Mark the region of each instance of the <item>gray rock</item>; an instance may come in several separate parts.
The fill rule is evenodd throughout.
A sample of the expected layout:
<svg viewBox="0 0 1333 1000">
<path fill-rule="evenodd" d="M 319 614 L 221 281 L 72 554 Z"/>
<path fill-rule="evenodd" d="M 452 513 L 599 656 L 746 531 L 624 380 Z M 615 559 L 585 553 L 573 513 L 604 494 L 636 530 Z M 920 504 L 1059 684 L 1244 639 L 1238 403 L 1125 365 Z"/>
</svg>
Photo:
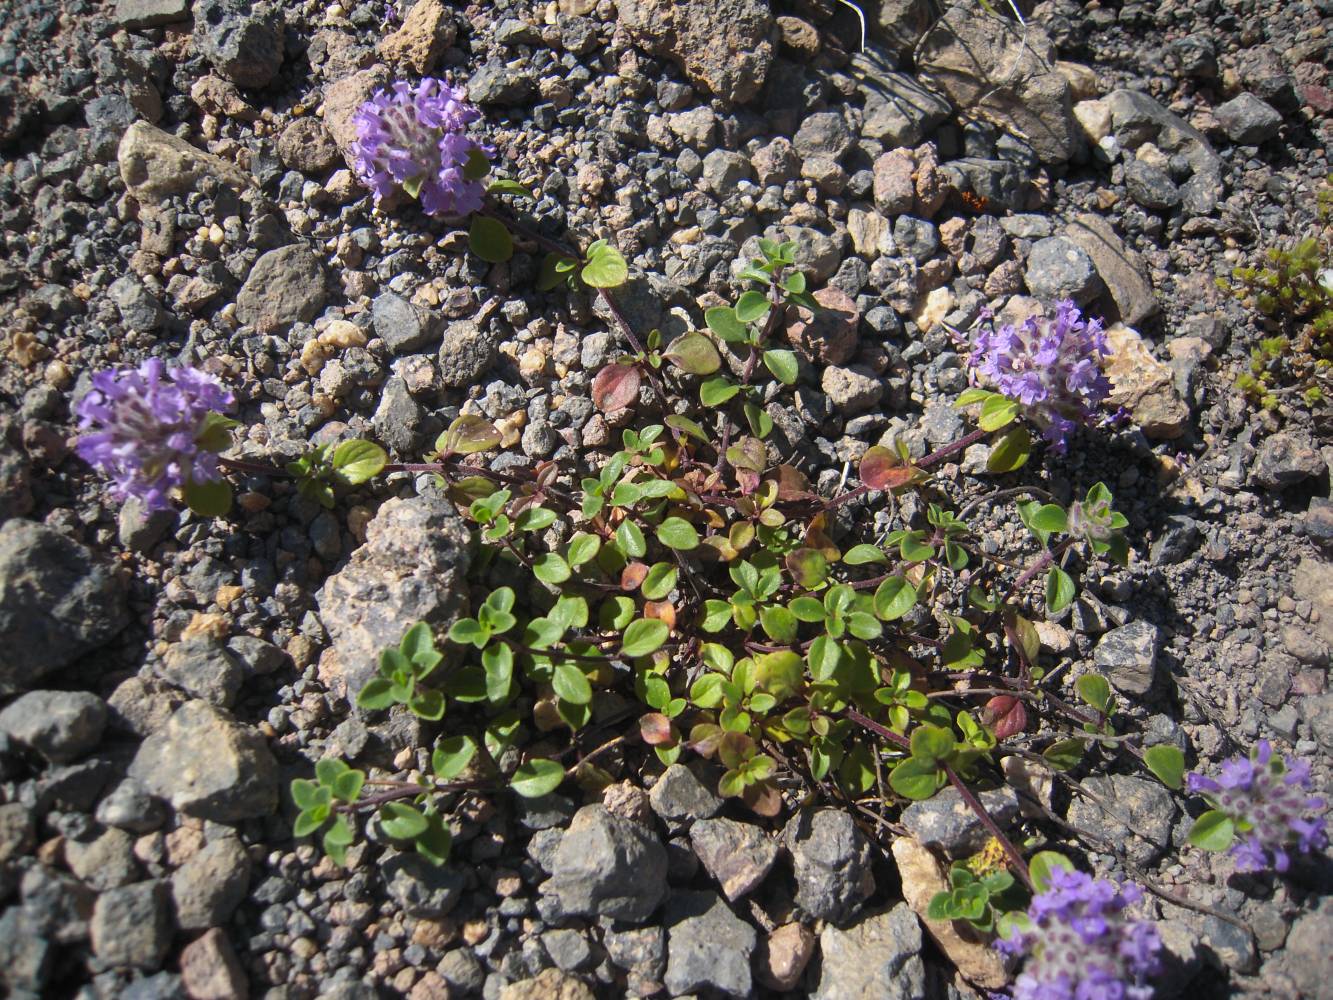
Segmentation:
<svg viewBox="0 0 1333 1000">
<path fill-rule="evenodd" d="M 1069 81 L 1055 69 L 1056 49 L 1048 35 L 1033 23 L 1022 26 L 988 17 L 967 2 L 954 5 L 925 35 L 915 53 L 919 81 L 946 96 L 957 107 L 980 116 L 1027 143 L 1044 164 L 1067 161 L 1079 149 L 1081 132 L 1073 115 Z"/>
<path fill-rule="evenodd" d="M 460 947 L 447 952 L 437 965 L 437 971 L 453 989 L 457 990 L 464 996 L 480 995 L 485 978 L 485 969 L 469 947 Z"/>
<path fill-rule="evenodd" d="M 277 75 L 282 63 L 284 43 L 282 21 L 276 12 L 267 6 L 250 4 L 244 0 L 195 0 L 193 7 L 196 49 L 226 78 L 243 87 L 260 88 L 267 86 Z"/>
<path fill-rule="evenodd" d="M 465 319 L 450 323 L 444 330 L 439 355 L 439 368 L 441 380 L 447 388 L 463 388 L 477 383 L 496 361 L 500 337 L 477 326 L 475 322 Z"/>
<path fill-rule="evenodd" d="M 871 36 L 884 42 L 897 57 L 905 57 L 909 55 L 929 27 L 935 15 L 935 11 L 929 0 L 881 0 L 878 4 L 867 5 L 866 10 L 869 32 Z"/>
<path fill-rule="evenodd" d="M 445 916 L 453 909 L 465 885 L 465 880 L 462 874 L 452 866 L 435 866 L 416 853 L 398 854 L 382 865 L 388 891 L 400 908 L 409 915 L 422 918 L 436 918 Z"/>
<path fill-rule="evenodd" d="M 383 340 L 390 351 L 396 355 L 409 354 L 424 346 L 439 335 L 437 325 L 425 314 L 408 300 L 392 292 L 384 292 L 375 299 L 372 308 L 372 321 L 375 334 Z"/>
<path fill-rule="evenodd" d="M 821 388 L 832 406 L 845 417 L 852 417 L 872 409 L 879 403 L 884 391 L 883 381 L 868 370 L 858 366 L 848 367 L 829 365 L 824 370 L 821 377 Z"/>
<path fill-rule="evenodd" d="M 584 806 L 575 816 L 556 851 L 551 878 L 543 887 L 543 893 L 557 897 L 565 913 L 573 915 L 606 916 L 633 923 L 645 922 L 661 902 L 666 890 L 667 856 L 662 844 L 648 828 L 611 812 L 600 804 Z"/>
<path fill-rule="evenodd" d="M 588 965 L 592 958 L 592 950 L 585 935 L 574 929 L 553 929 L 541 934 L 540 939 L 547 953 L 560 969 L 567 972 L 576 971 Z"/>
<path fill-rule="evenodd" d="M 664 56 L 681 67 L 692 83 L 729 102 L 744 103 L 759 95 L 774 55 L 774 19 L 768 4 L 757 0 L 623 0 L 616 4 L 619 23 L 627 29 L 639 45 L 656 55 Z"/>
<path fill-rule="evenodd" d="M 1135 326 L 1156 313 L 1159 307 L 1145 264 L 1139 254 L 1126 246 L 1107 219 L 1088 213 L 1079 215 L 1062 230 L 1062 235 L 1080 246 L 1088 255 L 1106 287 L 1122 321 L 1129 326 Z"/>
<path fill-rule="evenodd" d="M 114 281 L 107 289 L 108 296 L 118 308 L 123 324 L 130 329 L 139 332 L 150 332 L 159 328 L 165 320 L 165 313 L 158 299 L 147 289 L 136 275 L 126 274 Z"/>
<path fill-rule="evenodd" d="M 1111 92 L 1104 98 L 1111 112 L 1112 133 L 1120 146 L 1127 150 L 1133 150 L 1150 141 L 1169 155 L 1178 153 L 1184 156 L 1196 175 L 1212 178 L 1215 186 L 1220 188 L 1221 161 L 1202 134 L 1183 119 L 1169 111 L 1147 94 L 1135 90 L 1122 89 Z"/>
<path fill-rule="evenodd" d="M 251 870 L 250 856 L 236 836 L 221 836 L 212 839 L 173 873 L 170 880 L 170 894 L 177 924 L 185 931 L 198 931 L 225 924 L 245 897 L 250 884 Z"/>
<path fill-rule="evenodd" d="M 277 765 L 261 733 L 236 721 L 229 713 L 197 699 L 180 706 L 163 728 L 149 736 L 141 745 L 128 772 L 150 792 L 170 802 L 175 809 L 193 816 L 225 823 L 265 815 L 277 808 Z"/>
<path fill-rule="evenodd" d="M 1292 924 L 1286 939 L 1282 963 L 1291 979 L 1305 997 L 1319 997 L 1333 981 L 1333 954 L 1327 945 L 1333 938 L 1333 906 L 1326 899 L 1317 909 L 1301 914 Z"/>
<path fill-rule="evenodd" d="M 1153 211 L 1169 211 L 1180 205 L 1182 198 L 1179 188 L 1165 171 L 1142 160 L 1133 159 L 1125 167 L 1124 178 L 1127 190 L 1131 198 L 1136 204 Z"/>
<path fill-rule="evenodd" d="M 482 106 L 516 106 L 526 104 L 536 95 L 537 87 L 531 75 L 499 62 L 488 62 L 475 70 L 468 79 L 467 88 L 469 99 Z"/>
<path fill-rule="evenodd" d="M 111 712 L 110 726 L 114 729 L 144 737 L 164 727 L 172 715 L 186 700 L 178 691 L 157 678 L 143 678 L 135 676 L 127 679 L 114 690 L 107 702 Z"/>
<path fill-rule="evenodd" d="M 914 913 L 905 902 L 887 911 L 865 915 L 855 924 L 843 930 L 829 923 L 820 936 L 821 958 L 816 986 L 810 995 L 813 1000 L 918 1000 L 927 996 L 925 967 L 921 957 L 923 942 L 920 926 Z"/>
<path fill-rule="evenodd" d="M 962 191 L 969 191 L 985 199 L 994 210 L 999 208 L 1017 210 L 1022 204 L 1025 177 L 1021 168 L 1015 163 L 1005 160 L 994 160 L 967 157 L 949 161 L 941 167 L 941 173 L 948 183 Z"/>
<path fill-rule="evenodd" d="M 376 438 L 387 447 L 400 455 L 410 455 L 416 452 L 422 438 L 422 423 L 426 412 L 412 397 L 404 380 L 398 376 L 392 376 L 385 383 L 381 391 L 380 401 L 372 418 L 372 425 Z"/>
<path fill-rule="evenodd" d="M 324 269 L 318 258 L 309 250 L 299 245 L 288 245 L 267 252 L 258 258 L 237 295 L 236 316 L 244 324 L 274 329 L 298 322 L 309 322 L 318 314 L 326 299 Z"/>
<path fill-rule="evenodd" d="M 669 766 L 649 791 L 650 806 L 670 829 L 681 829 L 696 821 L 706 819 L 715 815 L 722 805 L 722 801 L 710 785 L 701 780 L 695 769 L 678 763 Z"/>
<path fill-rule="evenodd" d="M 145 833 L 159 828 L 167 817 L 161 802 L 154 797 L 135 779 L 126 778 L 107 794 L 98 805 L 95 816 L 98 822 L 137 833 Z"/>
<path fill-rule="evenodd" d="M 35 820 L 31 809 L 19 801 L 0 805 L 0 864 L 13 860 L 27 853 L 35 844 Z"/>
<path fill-rule="evenodd" d="M 750 162 L 743 154 L 722 149 L 714 149 L 704 157 L 701 180 L 704 188 L 720 198 L 725 198 L 733 192 L 737 183 L 750 177 Z"/>
<path fill-rule="evenodd" d="M 834 808 L 803 812 L 792 818 L 782 835 L 791 857 L 797 886 L 795 902 L 813 917 L 836 923 L 847 921 L 875 889 L 872 867 L 873 858 L 871 846 L 848 814 Z"/>
<path fill-rule="evenodd" d="M 282 163 L 289 168 L 308 175 L 317 176 L 324 174 L 340 162 L 339 150 L 328 129 L 317 117 L 302 117 L 294 120 L 288 124 L 279 137 L 277 144 L 277 153 Z"/>
<path fill-rule="evenodd" d="M 494 29 L 493 36 L 496 42 L 506 46 L 531 45 L 540 43 L 541 39 L 540 31 L 533 25 L 514 17 L 508 17 L 500 21 Z"/>
<path fill-rule="evenodd" d="M 1235 143 L 1245 145 L 1257 145 L 1278 135 L 1282 122 L 1282 115 L 1271 106 L 1250 93 L 1244 92 L 1214 109 L 1214 115 L 1228 137 Z"/>
<path fill-rule="evenodd" d="M 1025 266 L 1024 279 L 1033 296 L 1042 301 L 1048 302 L 1071 299 L 1080 306 L 1088 304 L 1102 290 L 1102 284 L 1091 258 L 1078 243 L 1057 235 L 1040 240 L 1033 245 Z"/>
<path fill-rule="evenodd" d="M 112 828 L 88 842 L 70 839 L 65 841 L 65 856 L 71 872 L 93 890 L 103 891 L 130 884 L 140 877 L 140 867 L 134 855 L 134 837 L 124 830 Z"/>
<path fill-rule="evenodd" d="M 877 58 L 873 46 L 852 58 L 851 71 L 865 100 L 861 131 L 862 137 L 881 143 L 886 150 L 917 145 L 948 117 L 952 109 L 948 101 L 935 92 L 923 87 L 913 76 L 895 71 L 882 57 Z"/>
<path fill-rule="evenodd" d="M 1083 785 L 1090 793 L 1089 797 L 1075 796 L 1069 808 L 1070 822 L 1125 850 L 1130 860 L 1140 865 L 1151 864 L 1170 847 L 1170 833 L 1177 808 L 1169 791 L 1158 782 L 1122 775 L 1085 777 Z"/>
<path fill-rule="evenodd" d="M 804 160 L 822 155 L 838 160 L 853 146 L 854 138 L 842 115 L 835 111 L 824 111 L 810 115 L 804 119 L 792 140 L 795 149 Z"/>
<path fill-rule="evenodd" d="M 893 237 L 899 251 L 915 259 L 918 264 L 925 263 L 939 250 L 941 243 L 938 228 L 931 222 L 908 215 L 900 215 L 895 220 L 893 226 Z"/>
<path fill-rule="evenodd" d="M 34 691 L 21 696 L 0 712 L 0 733 L 31 748 L 53 763 L 67 763 L 77 759 L 96 747 L 101 738 L 108 716 L 106 702 L 90 692 Z"/>
<path fill-rule="evenodd" d="M 115 11 L 115 22 L 120 26 L 129 30 L 136 30 L 161 26 L 167 24 L 185 20 L 189 17 L 190 5 L 189 0 L 117 0 Z"/>
<path fill-rule="evenodd" d="M 1150 550 L 1150 560 L 1156 565 L 1168 565 L 1182 562 L 1197 550 L 1202 534 L 1197 521 L 1185 515 L 1170 515 L 1165 522 L 1162 534 L 1154 541 Z"/>
<path fill-rule="evenodd" d="M 50 975 L 56 951 L 34 926 L 20 907 L 10 907 L 0 917 L 0 981 L 14 997 L 42 995 Z"/>
<path fill-rule="evenodd" d="M 756 931 L 750 924 L 737 917 L 722 898 L 711 892 L 675 892 L 669 900 L 664 915 L 664 922 L 668 929 L 668 958 L 664 983 L 673 995 L 680 996 L 706 989 L 715 990 L 725 996 L 748 997 L 753 989 L 750 961 L 757 939 Z"/>
<path fill-rule="evenodd" d="M 1268 436 L 1261 444 L 1251 473 L 1256 482 L 1265 489 L 1279 491 L 1308 479 L 1322 475 L 1326 469 L 1324 458 L 1316 444 L 1306 433 L 1299 431 L 1281 431 Z"/>
<path fill-rule="evenodd" d="M 690 841 L 694 851 L 710 875 L 718 882 L 729 901 L 734 901 L 757 889 L 778 859 L 778 847 L 759 826 L 721 817 L 699 820 L 690 828 Z"/>
<path fill-rule="evenodd" d="M 101 961 L 112 967 L 129 966 L 152 971 L 160 966 L 171 944 L 171 927 L 166 904 L 166 894 L 160 881 L 150 881 L 111 890 L 98 897 L 90 926 L 93 951 Z"/>
<path fill-rule="evenodd" d="M 470 559 L 470 532 L 445 499 L 431 496 L 387 500 L 367 527 L 366 543 L 355 551 L 344 568 L 326 581 L 316 596 L 321 621 L 331 636 L 337 659 L 336 670 L 350 699 L 375 673 L 380 652 L 386 647 L 396 646 L 409 627 L 421 620 L 441 631 L 465 608 L 466 596 L 463 585 Z"/>
<path fill-rule="evenodd" d="M 161 510 L 145 511 L 141 500 L 131 497 L 123 503 L 118 514 L 118 537 L 122 545 L 131 551 L 141 554 L 148 554 L 178 521 L 178 516 L 174 510 Z"/>
<path fill-rule="evenodd" d="M 928 847 L 941 850 L 951 859 L 964 858 L 980 851 L 991 836 L 977 815 L 964 801 L 956 789 L 949 785 L 930 799 L 914 802 L 903 811 L 901 821 L 918 841 Z M 1012 788 L 1005 786 L 997 789 L 975 793 L 987 811 L 1003 830 L 1017 818 L 1019 808 L 1017 796 Z"/>
<path fill-rule="evenodd" d="M 1115 689 L 1129 695 L 1142 696 L 1151 692 L 1155 682 L 1160 634 L 1156 626 L 1144 621 L 1135 621 L 1105 633 L 1094 650 L 1094 663 Z"/>
<path fill-rule="evenodd" d="M 58 944 L 86 943 L 97 895 L 93 890 L 71 875 L 37 865 L 24 872 L 20 884 L 23 914 L 36 934 L 50 938 Z"/>
<path fill-rule="evenodd" d="M 257 637 L 248 635 L 237 635 L 228 640 L 227 648 L 236 658 L 249 677 L 270 674 L 277 670 L 290 658 L 281 648 Z"/>
<path fill-rule="evenodd" d="M 235 701 L 245 676 L 242 668 L 227 648 L 217 640 L 207 636 L 199 635 L 171 645 L 165 654 L 158 672 L 163 679 L 191 695 L 223 708 L 230 708 Z"/>
<path fill-rule="evenodd" d="M 30 688 L 38 679 L 56 671 L 110 639 L 129 622 L 124 590 L 119 580 L 87 548 L 43 524 L 14 518 L 0 525 L 0 695 L 16 693 Z"/>
<path fill-rule="evenodd" d="M 25 453 L 10 444 L 0 435 L 0 522 L 28 514 L 34 507 L 35 501 L 32 491 L 31 463 Z"/>
</svg>

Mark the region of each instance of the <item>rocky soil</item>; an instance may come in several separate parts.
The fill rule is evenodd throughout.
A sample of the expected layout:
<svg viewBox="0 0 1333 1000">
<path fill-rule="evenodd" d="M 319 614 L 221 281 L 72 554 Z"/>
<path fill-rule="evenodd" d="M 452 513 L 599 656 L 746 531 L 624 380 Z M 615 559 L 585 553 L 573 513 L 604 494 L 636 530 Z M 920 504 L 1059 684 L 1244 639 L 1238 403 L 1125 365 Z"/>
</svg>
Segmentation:
<svg viewBox="0 0 1333 1000">
<path fill-rule="evenodd" d="M 625 303 L 636 328 L 699 329 L 704 308 L 734 299 L 733 277 L 763 235 L 792 238 L 825 313 L 790 333 L 803 364 L 794 406 L 771 403 L 777 443 L 829 493 L 868 446 L 902 436 L 918 456 L 961 435 L 965 361 L 947 327 L 967 328 L 985 306 L 1070 297 L 1113 324 L 1115 400 L 1132 418 L 1023 473 L 1061 498 L 1104 478 L 1130 520 L 1131 566 L 1094 581 L 1070 614 L 1041 628 L 1051 662 L 1102 670 L 1128 703 L 1125 715 L 1207 767 L 1262 738 L 1311 760 L 1325 790 L 1333 758 L 1331 425 L 1289 395 L 1275 412 L 1257 412 L 1231 387 L 1264 327 L 1213 281 L 1278 241 L 1316 233 L 1315 194 L 1330 169 L 1329 0 L 1048 1 L 1024 10 L 1027 27 L 1004 32 L 973 3 L 868 0 L 865 49 L 854 12 L 827 0 L 588 0 L 250 5 L 240 0 L 10 0 L 0 24 L 0 942 L 0 979 L 10 996 L 354 998 L 973 997 L 998 960 L 986 949 L 933 941 L 913 911 L 930 868 L 913 844 L 955 855 L 975 850 L 979 830 L 945 793 L 908 811 L 896 840 L 830 807 L 764 820 L 716 797 L 709 768 L 601 762 L 623 780 L 598 801 L 568 790 L 534 802 L 478 802 L 455 829 L 454 861 L 440 869 L 372 843 L 355 848 L 348 871 L 292 837 L 287 783 L 329 752 L 367 766 L 408 766 L 426 742 L 415 720 L 363 718 L 348 702 L 404 621 L 449 619 L 465 540 L 443 529 L 442 503 L 406 475 L 325 512 L 276 479 L 245 482 L 233 517 L 214 521 L 118 506 L 72 450 L 72 408 L 95 370 L 159 355 L 218 373 L 241 401 L 242 455 L 295 457 L 307 444 L 367 436 L 410 461 L 460 412 L 484 413 L 506 437 L 497 470 L 552 458 L 572 474 L 598 467 L 617 428 L 589 400 L 590 376 L 621 349 L 599 306 L 581 294 L 534 292 L 535 257 L 490 266 L 467 253 L 465 235 L 408 207 L 377 213 L 345 162 L 355 105 L 392 78 L 442 75 L 469 88 L 502 171 L 540 188 L 533 216 L 547 231 L 612 236 L 634 269 Z M 1097 801 L 1055 791 L 1056 810 L 1091 836 L 1084 855 L 1098 871 L 1147 876 L 1221 915 L 1154 901 L 1173 960 L 1160 996 L 1321 998 L 1333 980 L 1330 857 L 1302 858 L 1284 878 L 1245 878 L 1183 841 L 1190 822 L 1163 788 L 1134 774 L 1089 776 Z M 993 490 L 977 445 L 940 473 L 959 499 Z M 987 542 L 1002 552 L 1018 535 L 995 513 Z"/>
</svg>

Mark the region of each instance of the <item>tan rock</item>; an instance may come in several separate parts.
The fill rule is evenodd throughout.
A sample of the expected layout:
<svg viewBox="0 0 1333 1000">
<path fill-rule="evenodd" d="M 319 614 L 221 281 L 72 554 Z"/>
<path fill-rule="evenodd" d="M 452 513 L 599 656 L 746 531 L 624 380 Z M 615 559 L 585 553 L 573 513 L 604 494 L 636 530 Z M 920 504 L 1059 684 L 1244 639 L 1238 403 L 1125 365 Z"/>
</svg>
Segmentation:
<svg viewBox="0 0 1333 1000">
<path fill-rule="evenodd" d="M 1124 407 L 1147 437 L 1156 440 L 1176 439 L 1183 434 L 1190 417 L 1189 407 L 1176 389 L 1174 371 L 1153 356 L 1136 330 L 1118 323 L 1105 331 L 1112 353 L 1105 369 L 1113 387 L 1107 402 L 1113 407 Z"/>
<path fill-rule="evenodd" d="M 1135 325 L 1158 312 L 1159 306 L 1142 257 L 1126 245 L 1104 217 L 1084 212 L 1062 229 L 1061 234 L 1076 244 L 1087 253 L 1106 287 L 1122 322 Z"/>
<path fill-rule="evenodd" d="M 1098 91 L 1096 74 L 1094 70 L 1085 65 L 1062 60 L 1055 63 L 1055 70 L 1068 81 L 1072 99 L 1077 102 L 1096 97 Z"/>
<path fill-rule="evenodd" d="M 815 314 L 801 307 L 792 307 L 789 313 L 786 333 L 790 343 L 809 360 L 838 365 L 846 363 L 856 352 L 860 313 L 854 300 L 839 289 L 829 286 L 814 292 L 812 297 L 823 308 Z"/>
<path fill-rule="evenodd" d="M 331 82 L 324 87 L 323 119 L 326 126 L 346 158 L 350 145 L 356 138 L 355 128 L 351 122 L 351 117 L 360 105 L 371 97 L 376 90 L 388 86 L 389 73 L 386 67 L 377 65 Z"/>
<path fill-rule="evenodd" d="M 199 79 L 192 85 L 190 93 L 191 99 L 204 113 L 245 121 L 253 121 L 258 117 L 258 113 L 241 95 L 235 84 L 214 75 L 208 75 Z"/>
<path fill-rule="evenodd" d="M 440 0 L 420 0 L 411 8 L 401 28 L 379 41 L 378 53 L 390 63 L 407 63 L 420 74 L 427 74 L 434 68 L 446 49 L 453 44 L 457 34 L 457 25 L 452 15 Z"/>
<path fill-rule="evenodd" d="M 759 947 L 756 959 L 757 976 L 763 984 L 775 990 L 786 991 L 794 989 L 799 982 L 814 952 L 816 937 L 811 929 L 800 923 L 790 923 L 775 929 Z"/>
<path fill-rule="evenodd" d="M 926 913 L 931 897 L 949 887 L 942 867 L 929 850 L 910 837 L 897 837 L 892 844 L 892 851 L 900 873 L 904 897 L 932 937 L 965 978 L 984 989 L 1000 989 L 1009 981 L 1009 974 L 1004 962 L 985 937 L 975 932 L 963 921 L 935 921 L 927 918 Z"/>
<path fill-rule="evenodd" d="M 913 320 L 924 334 L 941 323 L 945 317 L 952 311 L 955 305 L 955 298 L 952 290 L 947 287 L 940 287 L 928 292 L 913 311 Z"/>
<path fill-rule="evenodd" d="M 245 1000 L 248 996 L 248 981 L 225 933 L 219 928 L 212 928 L 185 947 L 180 954 L 181 981 L 187 995 L 193 1000 Z"/>
<path fill-rule="evenodd" d="M 877 257 L 893 252 L 894 246 L 889 221 L 877 212 L 854 208 L 848 212 L 847 228 L 855 252 L 873 262 Z"/>
<path fill-rule="evenodd" d="M 155 207 L 170 196 L 188 194 L 204 177 L 209 176 L 241 193 L 252 185 L 249 176 L 234 164 L 198 149 L 182 139 L 142 121 L 136 121 L 126 130 L 118 149 L 118 163 L 122 177 L 130 194 L 143 205 Z"/>
<path fill-rule="evenodd" d="M 1109 104 L 1104 99 L 1091 99 L 1077 102 L 1073 108 L 1073 115 L 1087 137 L 1094 144 L 1110 134 L 1112 127 L 1112 116 Z"/>
<path fill-rule="evenodd" d="M 596 1000 L 595 993 L 584 983 L 575 977 L 556 968 L 548 968 L 532 979 L 523 980 L 509 984 L 501 988 L 499 1000 Z"/>
</svg>

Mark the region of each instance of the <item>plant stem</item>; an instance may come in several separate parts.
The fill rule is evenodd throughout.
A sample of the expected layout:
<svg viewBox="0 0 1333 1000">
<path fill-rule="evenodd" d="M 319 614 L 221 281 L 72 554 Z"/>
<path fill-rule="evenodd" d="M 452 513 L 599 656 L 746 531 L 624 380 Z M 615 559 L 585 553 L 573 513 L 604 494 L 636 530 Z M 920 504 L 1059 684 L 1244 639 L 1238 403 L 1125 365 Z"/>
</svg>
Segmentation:
<svg viewBox="0 0 1333 1000">
<path fill-rule="evenodd" d="M 988 432 L 978 427 L 966 435 L 940 448 L 936 451 L 927 455 L 913 464 L 919 468 L 925 468 L 938 462 L 948 456 L 966 448 L 981 439 Z"/>
</svg>

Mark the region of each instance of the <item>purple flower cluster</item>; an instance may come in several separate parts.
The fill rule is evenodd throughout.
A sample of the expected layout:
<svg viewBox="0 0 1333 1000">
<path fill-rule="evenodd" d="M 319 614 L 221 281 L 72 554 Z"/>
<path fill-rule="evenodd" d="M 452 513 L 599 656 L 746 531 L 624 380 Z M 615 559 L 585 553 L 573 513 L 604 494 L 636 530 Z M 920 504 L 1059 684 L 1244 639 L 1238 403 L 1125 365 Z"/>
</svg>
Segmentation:
<svg viewBox="0 0 1333 1000">
<path fill-rule="evenodd" d="M 464 94 L 441 80 L 428 77 L 413 87 L 399 80 L 387 90 L 378 91 L 351 116 L 358 137 L 350 146 L 359 179 L 373 192 L 376 203 L 401 186 L 419 198 L 424 211 L 432 215 L 465 216 L 481 208 L 484 188 L 480 181 L 467 178 L 469 159 L 487 156 L 487 150 L 463 133 L 468 124 L 480 118 L 480 112 L 465 100 Z"/>
<path fill-rule="evenodd" d="M 121 500 L 137 496 L 148 510 L 169 508 L 168 492 L 189 482 L 204 482 L 218 479 L 217 454 L 197 442 L 210 411 L 225 411 L 233 405 L 234 397 L 212 376 L 185 364 L 164 374 L 164 362 L 153 357 L 135 368 L 99 372 L 92 377 L 93 388 L 79 401 L 76 411 L 82 431 L 75 448 L 80 457 L 113 479 L 112 495 Z"/>
<path fill-rule="evenodd" d="M 970 364 L 992 381 L 1000 393 L 1020 403 L 1054 449 L 1063 453 L 1069 435 L 1077 425 L 1090 423 L 1097 409 L 1110 392 L 1111 384 L 1102 369 L 1102 359 L 1110 353 L 1100 319 L 1085 320 L 1073 301 L 1062 301 L 1056 305 L 1054 317 L 1031 317 L 1018 326 L 1009 324 L 996 328 L 989 314 L 974 335 Z"/>
<path fill-rule="evenodd" d="M 1287 849 L 1294 846 L 1301 854 L 1324 848 L 1327 842 L 1324 816 L 1325 799 L 1307 794 L 1313 785 L 1309 762 L 1296 758 L 1275 756 L 1269 741 L 1261 740 L 1250 754 L 1229 759 L 1221 765 L 1216 780 L 1192 771 L 1187 777 L 1187 789 L 1206 798 L 1212 807 L 1232 819 L 1237 837 L 1230 849 L 1240 872 L 1258 872 L 1272 866 L 1278 873 L 1287 871 L 1290 861 Z"/>
<path fill-rule="evenodd" d="M 1160 938 L 1152 921 L 1127 919 L 1123 911 L 1143 898 L 1140 888 L 1131 884 L 1120 886 L 1074 870 L 1054 869 L 1050 876 L 1048 889 L 1034 897 L 1028 911 L 1031 929 L 997 940 L 997 946 L 1012 954 L 1027 954 L 1027 961 L 1013 988 L 1013 1000 L 1150 1000 L 1154 993 L 1146 980 L 1159 971 Z"/>
</svg>

